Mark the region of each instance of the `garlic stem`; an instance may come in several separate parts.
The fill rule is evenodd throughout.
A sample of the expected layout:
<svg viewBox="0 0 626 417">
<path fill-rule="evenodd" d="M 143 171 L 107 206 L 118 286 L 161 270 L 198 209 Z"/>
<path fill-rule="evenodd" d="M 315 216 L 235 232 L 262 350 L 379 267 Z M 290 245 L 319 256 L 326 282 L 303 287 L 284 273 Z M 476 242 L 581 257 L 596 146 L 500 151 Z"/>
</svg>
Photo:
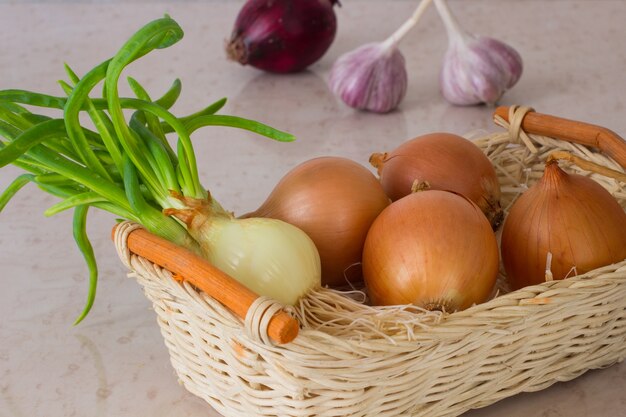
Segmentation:
<svg viewBox="0 0 626 417">
<path fill-rule="evenodd" d="M 462 28 L 457 19 L 452 13 L 446 1 L 447 0 L 434 0 L 435 5 L 442 20 L 446 29 L 450 43 L 458 41 L 461 41 L 467 37 L 468 35 L 464 29 Z"/>
<path fill-rule="evenodd" d="M 406 35 L 418 22 L 432 1 L 433 0 L 422 0 L 416 9 L 411 17 L 406 21 L 390 36 L 384 41 L 382 45 L 384 49 L 388 50 L 395 48 L 398 44 Z"/>
</svg>

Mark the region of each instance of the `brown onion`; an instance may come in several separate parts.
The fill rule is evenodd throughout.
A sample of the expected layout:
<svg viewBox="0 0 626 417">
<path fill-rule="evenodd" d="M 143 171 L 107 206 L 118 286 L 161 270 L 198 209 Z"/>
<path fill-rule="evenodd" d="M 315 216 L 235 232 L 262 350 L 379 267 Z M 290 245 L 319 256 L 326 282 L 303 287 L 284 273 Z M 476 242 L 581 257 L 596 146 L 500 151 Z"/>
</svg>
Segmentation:
<svg viewBox="0 0 626 417">
<path fill-rule="evenodd" d="M 298 227 L 308 234 L 314 242 L 320 254 L 322 270 L 322 284 L 338 286 L 361 278 L 360 262 L 364 243 L 369 227 L 380 212 L 391 203 L 377 179 L 367 168 L 349 159 L 337 157 L 321 157 L 304 162 L 286 174 L 279 182 L 263 204 L 255 212 L 245 215 L 251 217 L 264 217 L 282 220 Z"/>
<path fill-rule="evenodd" d="M 576 174 L 568 174 L 559 167 L 557 161 L 547 162 L 543 177 L 516 200 L 509 212 L 503 228 L 501 247 L 504 267 L 513 290 L 544 282 L 548 269 L 553 279 L 561 279 L 626 259 L 626 213 L 609 192 L 592 179 Z M 547 261 L 551 253 L 551 262 Z"/>
<path fill-rule="evenodd" d="M 454 191 L 467 197 L 480 207 L 485 214 L 495 230 L 501 223 L 503 214 L 500 204 L 500 188 L 494 167 L 482 151 L 470 141 L 460 136 L 447 133 L 432 133 L 415 138 L 402 144 L 390 153 L 374 153 L 370 158 L 370 163 L 377 168 L 381 182 L 388 196 L 394 201 L 411 193 L 414 182 L 427 182 L 430 189 Z"/>
<path fill-rule="evenodd" d="M 498 271 L 499 261 L 497 241 L 489 223 L 478 206 L 468 199 L 455 193 L 434 190 L 416 192 L 393 203 L 380 214 L 373 224 L 367 236 L 363 254 L 363 271 L 366 287 L 373 303 L 379 305 L 413 304 L 426 309 L 452 311 L 465 309 L 473 304 L 486 301 L 494 286 Z"/>
</svg>

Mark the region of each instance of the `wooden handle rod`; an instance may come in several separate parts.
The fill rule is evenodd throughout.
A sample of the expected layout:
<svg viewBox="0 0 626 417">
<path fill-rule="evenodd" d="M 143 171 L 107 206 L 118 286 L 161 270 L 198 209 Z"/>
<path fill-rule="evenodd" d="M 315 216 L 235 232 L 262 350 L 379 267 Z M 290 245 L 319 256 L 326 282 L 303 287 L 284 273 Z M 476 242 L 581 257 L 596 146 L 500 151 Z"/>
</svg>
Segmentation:
<svg viewBox="0 0 626 417">
<path fill-rule="evenodd" d="M 223 304 L 239 317 L 245 319 L 248 310 L 258 295 L 228 275 L 193 253 L 151 233 L 144 229 L 136 229 L 129 234 L 127 242 L 128 247 L 131 252 L 175 274 L 177 278 L 188 282 Z M 284 311 L 280 311 L 271 318 L 268 325 L 268 335 L 276 344 L 282 344 L 290 342 L 297 336 L 299 329 L 298 321 Z M 113 229 L 113 236 L 115 235 L 116 225 Z"/>
<path fill-rule="evenodd" d="M 526 113 L 522 121 L 522 129 L 528 133 L 551 137 L 595 148 L 616 161 L 622 168 L 626 170 L 626 141 L 614 132 L 606 128 L 600 126 L 539 113 L 533 111 Z M 495 114 L 503 118 L 504 120 L 509 121 L 509 107 L 502 106 L 495 109 Z"/>
</svg>

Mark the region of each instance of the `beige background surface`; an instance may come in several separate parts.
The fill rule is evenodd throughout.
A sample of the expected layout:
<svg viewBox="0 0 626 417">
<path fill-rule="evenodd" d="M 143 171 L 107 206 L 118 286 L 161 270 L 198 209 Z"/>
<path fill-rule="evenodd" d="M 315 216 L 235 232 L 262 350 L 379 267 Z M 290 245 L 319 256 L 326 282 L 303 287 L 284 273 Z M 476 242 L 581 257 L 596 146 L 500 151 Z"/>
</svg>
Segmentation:
<svg viewBox="0 0 626 417">
<path fill-rule="evenodd" d="M 0 89 L 19 88 L 60 94 L 56 80 L 64 78 L 63 61 L 81 74 L 113 54 L 125 39 L 142 25 L 166 12 L 179 22 L 187 34 L 177 46 L 149 55 L 128 71 L 156 95 L 165 90 L 176 76 L 183 80 L 183 95 L 173 111 L 184 115 L 226 95 L 230 101 L 222 112 L 253 118 L 295 133 L 300 140 L 291 144 L 277 144 L 245 132 L 216 128 L 199 132 L 194 136 L 203 182 L 223 205 L 239 214 L 257 207 L 284 172 L 304 160 L 319 155 L 341 155 L 366 163 L 371 152 L 390 149 L 413 136 L 439 130 L 463 133 L 496 130 L 491 121 L 492 109 L 484 107 L 459 108 L 447 104 L 438 93 L 437 78 L 446 43 L 444 28 L 432 8 L 421 23 L 401 45 L 409 71 L 409 93 L 398 111 L 384 116 L 351 111 L 327 92 L 326 80 L 332 62 L 342 53 L 367 42 L 381 40 L 409 15 L 417 1 L 345 0 L 338 11 L 339 33 L 327 55 L 307 72 L 289 76 L 270 75 L 226 61 L 222 48 L 242 1 L 123 2 L 104 1 L 91 4 L 70 0 L 43 2 L 0 2 Z M 0 215 L 0 417 L 119 416 L 218 416 L 216 412 L 177 384 L 151 308 L 135 281 L 127 278 L 109 239 L 112 215 L 93 212 L 88 230 L 98 256 L 101 275 L 95 307 L 84 323 L 77 327 L 70 325 L 80 310 L 86 293 L 86 269 L 72 239 L 70 213 L 47 219 L 41 213 L 56 200 L 28 185 Z M 500 104 L 529 104 L 539 111 L 600 124 L 626 136 L 625 98 L 626 86 L 626 0 L 576 0 L 526 1 L 471 0 L 450 2 L 469 30 L 501 39 L 515 46 L 525 59 L 525 71 L 519 84 L 504 96 Z M 572 382 L 560 383 L 540 393 L 525 394 L 470 413 L 466 417 L 519 416 L 626 416 L 626 367 L 623 363 L 604 370 L 592 371 Z M 19 170 L 11 167 L 0 170 L 0 188 L 4 189 Z"/>
</svg>

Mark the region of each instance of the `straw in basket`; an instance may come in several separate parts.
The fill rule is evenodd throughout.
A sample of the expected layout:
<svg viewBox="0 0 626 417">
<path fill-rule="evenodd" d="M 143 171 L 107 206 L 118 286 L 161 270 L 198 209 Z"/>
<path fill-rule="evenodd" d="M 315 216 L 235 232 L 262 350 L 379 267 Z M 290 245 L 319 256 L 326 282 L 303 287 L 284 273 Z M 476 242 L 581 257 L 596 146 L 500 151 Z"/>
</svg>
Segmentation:
<svg viewBox="0 0 626 417">
<path fill-rule="evenodd" d="M 152 302 L 173 366 L 181 383 L 225 416 L 291 416 L 295 417 L 352 416 L 457 416 L 470 409 L 482 407 L 518 393 L 543 389 L 559 381 L 571 380 L 590 369 L 606 367 L 626 358 L 626 260 L 581 275 L 505 293 L 464 311 L 447 314 L 424 311 L 412 306 L 374 307 L 362 304 L 358 292 L 351 293 L 322 288 L 306 296 L 297 306 L 287 309 L 264 297 L 260 297 L 194 255 L 146 232 L 135 224 L 125 222 L 113 229 L 118 253 Z M 475 140 L 496 167 L 503 193 L 503 207 L 509 207 L 515 198 L 542 175 L 545 157 L 558 149 L 616 170 L 626 168 L 626 142 L 607 129 L 536 113 L 527 108 L 497 108 L 495 121 L 508 130 Z M 626 208 L 626 184 L 595 174 L 590 175 L 612 193 L 622 206 Z M 196 288 L 192 283 L 200 273 L 213 277 L 211 287 Z"/>
</svg>

